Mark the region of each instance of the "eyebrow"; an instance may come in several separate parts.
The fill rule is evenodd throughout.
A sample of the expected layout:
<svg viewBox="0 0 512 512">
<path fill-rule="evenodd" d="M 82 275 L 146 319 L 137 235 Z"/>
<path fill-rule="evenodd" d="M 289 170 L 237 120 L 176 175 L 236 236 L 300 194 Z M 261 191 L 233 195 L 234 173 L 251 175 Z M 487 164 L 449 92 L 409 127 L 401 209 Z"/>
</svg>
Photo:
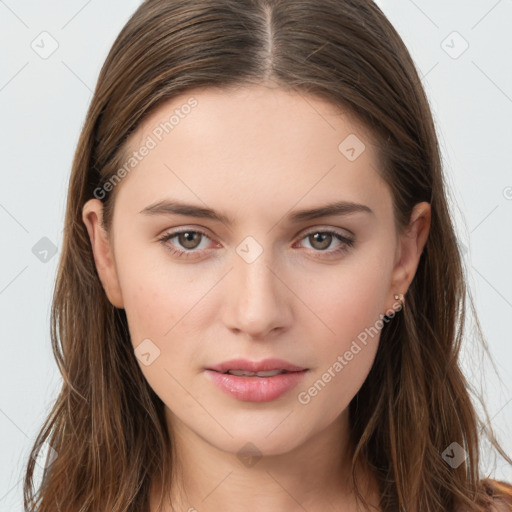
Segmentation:
<svg viewBox="0 0 512 512">
<path fill-rule="evenodd" d="M 229 226 L 234 225 L 234 220 L 228 216 L 212 209 L 185 203 L 175 200 L 165 199 L 152 204 L 142 209 L 139 213 L 150 216 L 163 215 L 181 215 L 209 219 L 223 223 Z M 367 205 L 345 201 L 340 201 L 309 209 L 297 210 L 287 216 L 288 223 L 297 223 L 328 216 L 344 215 L 348 215 L 361 212 L 376 215 Z"/>
</svg>

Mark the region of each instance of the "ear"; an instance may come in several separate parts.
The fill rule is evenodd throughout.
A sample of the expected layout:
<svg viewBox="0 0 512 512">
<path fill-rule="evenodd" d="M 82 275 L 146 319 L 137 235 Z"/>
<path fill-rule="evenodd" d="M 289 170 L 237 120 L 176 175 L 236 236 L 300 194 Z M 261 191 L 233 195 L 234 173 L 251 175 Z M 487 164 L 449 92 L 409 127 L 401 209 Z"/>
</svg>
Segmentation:
<svg viewBox="0 0 512 512">
<path fill-rule="evenodd" d="M 120 308 L 124 307 L 121 290 L 119 284 L 112 245 L 110 240 L 102 225 L 103 219 L 103 203 L 97 199 L 90 199 L 84 206 L 82 212 L 82 219 L 87 228 L 91 243 L 96 268 L 104 289 L 109 300 L 115 307 Z"/>
<path fill-rule="evenodd" d="M 394 294 L 401 294 L 405 295 L 413 279 L 417 269 L 421 255 L 427 240 L 430 229 L 431 219 L 431 208 L 429 202 L 423 202 L 415 205 L 411 213 L 409 226 L 405 230 L 399 237 L 399 243 L 397 249 L 397 254 L 391 280 L 389 303 L 395 304 Z"/>
</svg>

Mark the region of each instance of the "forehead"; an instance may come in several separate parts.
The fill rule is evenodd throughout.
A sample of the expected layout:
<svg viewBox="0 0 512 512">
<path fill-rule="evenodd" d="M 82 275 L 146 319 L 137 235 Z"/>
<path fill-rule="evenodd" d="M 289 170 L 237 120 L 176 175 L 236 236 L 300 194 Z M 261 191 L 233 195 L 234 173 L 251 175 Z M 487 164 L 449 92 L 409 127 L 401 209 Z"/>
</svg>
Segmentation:
<svg viewBox="0 0 512 512">
<path fill-rule="evenodd" d="M 233 150 L 243 149 L 246 154 L 253 147 L 258 150 L 258 145 L 265 144 L 266 148 L 273 149 L 284 143 L 289 148 L 295 144 L 297 151 L 304 139 L 311 141 L 304 149 L 312 149 L 320 138 L 325 139 L 324 150 L 330 143 L 337 150 L 338 139 L 344 135 L 355 134 L 368 145 L 373 143 L 372 133 L 347 109 L 333 104 L 323 99 L 297 91 L 286 90 L 278 87 L 267 87 L 263 85 L 240 85 L 227 88 L 196 88 L 165 101 L 154 109 L 144 120 L 130 139 L 130 149 L 136 149 L 137 143 L 141 143 L 146 136 L 151 135 L 160 142 L 172 133 L 185 135 L 192 132 L 200 144 L 208 145 L 210 140 L 216 143 L 223 142 Z M 234 136 L 243 144 L 234 145 L 230 143 Z M 217 136 L 224 141 L 213 140 Z M 230 136 L 229 140 L 224 139 L 226 135 Z"/>
<path fill-rule="evenodd" d="M 200 88 L 191 90 L 159 105 L 141 124 L 128 141 L 127 158 L 144 147 L 149 147 L 120 185 L 119 196 L 123 195 L 126 204 L 145 206 L 166 194 L 211 202 L 220 197 L 225 204 L 229 199 L 253 203 L 257 197 L 267 202 L 264 208 L 273 208 L 279 200 L 290 209 L 299 200 L 303 206 L 319 201 L 346 199 L 361 202 L 374 202 L 388 192 L 378 173 L 379 162 L 371 133 L 349 112 L 324 100 L 298 92 L 262 86 L 245 86 L 229 89 Z"/>
</svg>

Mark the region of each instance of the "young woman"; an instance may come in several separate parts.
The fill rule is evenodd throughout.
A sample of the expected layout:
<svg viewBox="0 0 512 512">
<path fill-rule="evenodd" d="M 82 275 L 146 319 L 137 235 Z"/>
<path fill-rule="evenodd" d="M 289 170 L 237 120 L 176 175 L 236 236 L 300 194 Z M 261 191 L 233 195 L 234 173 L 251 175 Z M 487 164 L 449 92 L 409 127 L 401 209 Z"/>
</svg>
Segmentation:
<svg viewBox="0 0 512 512">
<path fill-rule="evenodd" d="M 495 447 L 511 464 L 486 423 L 476 415 L 457 356 L 464 334 L 466 283 L 446 196 L 439 150 L 430 108 L 416 70 L 405 45 L 378 7 L 368 0 L 146 0 L 123 28 L 103 66 L 77 149 L 70 181 L 63 246 L 52 311 L 52 341 L 63 379 L 62 390 L 33 448 L 25 480 L 25 508 L 37 512 L 304 511 L 401 511 L 412 512 L 512 510 L 512 486 L 480 475 L 479 454 L 481 425 Z M 52 447 L 41 485 L 34 487 L 34 460 L 44 446 Z"/>
</svg>

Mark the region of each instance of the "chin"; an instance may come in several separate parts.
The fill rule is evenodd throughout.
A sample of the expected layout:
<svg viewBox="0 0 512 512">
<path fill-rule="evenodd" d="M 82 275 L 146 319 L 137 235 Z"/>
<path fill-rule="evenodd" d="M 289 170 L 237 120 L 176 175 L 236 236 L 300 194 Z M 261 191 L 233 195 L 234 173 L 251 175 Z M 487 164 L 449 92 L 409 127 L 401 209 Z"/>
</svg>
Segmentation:
<svg viewBox="0 0 512 512">
<path fill-rule="evenodd" d="M 286 428 L 278 422 L 274 423 L 272 428 L 267 428 L 266 423 L 258 425 L 251 421 L 246 425 L 239 425 L 237 429 L 232 426 L 228 429 L 233 438 L 223 434 L 222 439 L 218 437 L 214 439 L 209 438 L 210 443 L 219 449 L 233 454 L 239 457 L 250 456 L 251 454 L 256 457 L 282 455 L 296 448 L 304 440 L 296 434 L 304 432 L 298 425 L 294 428 L 290 424 Z"/>
</svg>

